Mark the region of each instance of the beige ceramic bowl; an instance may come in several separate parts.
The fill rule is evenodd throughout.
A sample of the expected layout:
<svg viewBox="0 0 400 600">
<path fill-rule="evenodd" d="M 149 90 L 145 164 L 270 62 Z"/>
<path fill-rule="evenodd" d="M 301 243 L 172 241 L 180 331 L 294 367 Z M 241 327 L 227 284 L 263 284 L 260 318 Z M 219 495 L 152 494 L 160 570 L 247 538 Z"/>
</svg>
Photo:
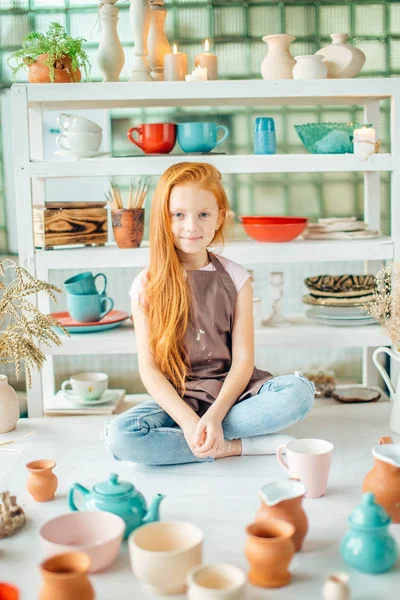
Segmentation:
<svg viewBox="0 0 400 600">
<path fill-rule="evenodd" d="M 189 523 L 181 522 L 155 522 L 143 526 L 132 532 L 128 539 L 130 558 L 133 571 L 137 578 L 144 583 L 147 589 L 152 593 L 164 595 L 175 595 L 184 594 L 186 587 L 186 578 L 190 570 L 202 562 L 203 532 L 197 527 Z"/>
<path fill-rule="evenodd" d="M 235 566 L 225 563 L 211 565 L 201 565 L 193 568 L 189 573 L 187 577 L 188 590 L 187 595 L 188 600 L 243 600 L 245 596 L 246 579 L 247 579 L 245 572 L 241 569 Z"/>
<path fill-rule="evenodd" d="M 114 562 L 118 555 L 125 530 L 125 523 L 123 519 L 115 514 L 103 511 L 90 511 L 86 512 L 72 512 L 61 515 L 46 522 L 41 528 L 39 533 L 42 547 L 46 557 L 69 552 L 84 552 L 91 558 L 91 566 L 89 572 L 95 572 L 103 570 Z"/>
</svg>

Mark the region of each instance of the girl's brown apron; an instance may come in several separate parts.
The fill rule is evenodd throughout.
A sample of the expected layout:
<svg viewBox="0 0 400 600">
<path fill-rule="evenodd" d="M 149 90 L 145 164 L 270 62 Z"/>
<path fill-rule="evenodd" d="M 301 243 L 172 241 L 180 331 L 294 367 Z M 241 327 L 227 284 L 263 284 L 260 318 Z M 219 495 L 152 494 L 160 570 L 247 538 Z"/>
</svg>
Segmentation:
<svg viewBox="0 0 400 600">
<path fill-rule="evenodd" d="M 186 271 L 192 297 L 191 311 L 191 321 L 185 336 L 185 343 L 190 363 L 190 370 L 186 380 L 185 387 L 184 400 L 200 415 L 204 414 L 217 397 L 231 366 L 232 356 L 232 333 L 237 292 L 232 279 L 215 255 L 208 253 L 216 271 L 196 270 Z M 257 394 L 264 383 L 273 377 L 269 372 L 254 368 L 253 373 L 245 389 L 239 397 L 238 402 Z"/>
</svg>

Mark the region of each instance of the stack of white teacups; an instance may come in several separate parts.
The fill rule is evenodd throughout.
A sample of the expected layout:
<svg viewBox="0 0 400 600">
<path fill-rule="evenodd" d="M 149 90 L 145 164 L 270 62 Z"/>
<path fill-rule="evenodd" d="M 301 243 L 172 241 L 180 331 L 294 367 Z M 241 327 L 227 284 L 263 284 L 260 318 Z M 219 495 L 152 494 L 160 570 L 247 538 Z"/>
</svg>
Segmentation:
<svg viewBox="0 0 400 600">
<path fill-rule="evenodd" d="M 98 151 L 102 141 L 102 128 L 94 122 L 86 118 L 76 115 L 62 113 L 57 119 L 60 127 L 65 131 L 57 137 L 57 145 L 64 150 L 69 151 L 73 155 L 81 155 L 85 153 L 95 153 Z"/>
</svg>

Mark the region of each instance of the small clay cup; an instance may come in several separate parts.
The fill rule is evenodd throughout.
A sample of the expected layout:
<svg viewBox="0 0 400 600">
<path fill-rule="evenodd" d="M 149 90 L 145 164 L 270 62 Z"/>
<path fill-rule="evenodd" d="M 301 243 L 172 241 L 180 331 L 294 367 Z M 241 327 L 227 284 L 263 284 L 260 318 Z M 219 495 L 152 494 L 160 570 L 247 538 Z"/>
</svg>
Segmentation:
<svg viewBox="0 0 400 600">
<path fill-rule="evenodd" d="M 79 552 L 72 552 L 51 557 L 41 563 L 40 568 L 43 579 L 43 583 L 38 600 L 94 600 L 95 597 L 93 588 L 87 576 L 88 571 L 90 567 L 90 559 L 85 553 Z"/>
<path fill-rule="evenodd" d="M 248 526 L 246 530 L 248 536 L 245 548 L 245 555 L 250 565 L 250 570 L 248 574 L 248 579 L 253 585 L 265 588 L 271 588 L 286 586 L 292 578 L 288 568 L 295 552 L 295 546 L 293 540 L 293 536 L 295 532 L 295 527 L 290 523 L 280 519 L 273 519 L 256 522 Z"/>
<path fill-rule="evenodd" d="M 112 219 L 112 224 L 115 240 L 119 248 L 138 248 L 142 242 L 144 231 L 144 225 L 145 209 L 119 209 L 111 211 Z"/>
<path fill-rule="evenodd" d="M 20 596 L 18 588 L 11 584 L 7 583 L 1 583 L 0 581 L 0 600 L 19 600 Z"/>
<path fill-rule="evenodd" d="M 58 484 L 57 476 L 51 470 L 56 466 L 56 462 L 51 460 L 37 460 L 27 463 L 26 467 L 30 472 L 26 485 L 29 492 L 37 502 L 45 502 L 53 500 Z"/>
</svg>

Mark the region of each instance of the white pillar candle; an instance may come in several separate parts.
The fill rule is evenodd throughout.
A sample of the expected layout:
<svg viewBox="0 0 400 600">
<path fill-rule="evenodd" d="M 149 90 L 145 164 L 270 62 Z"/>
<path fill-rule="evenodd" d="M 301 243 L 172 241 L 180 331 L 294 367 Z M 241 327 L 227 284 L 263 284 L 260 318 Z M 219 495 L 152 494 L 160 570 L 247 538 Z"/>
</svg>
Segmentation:
<svg viewBox="0 0 400 600">
<path fill-rule="evenodd" d="M 192 71 L 192 74 L 189 74 L 185 76 L 185 80 L 189 82 L 194 81 L 206 81 L 207 79 L 207 68 L 198 66 Z"/>
<path fill-rule="evenodd" d="M 164 81 L 183 81 L 188 71 L 188 63 L 187 54 L 181 52 L 177 52 L 177 47 L 175 43 L 173 47 L 173 52 L 165 55 L 164 58 Z"/>
<path fill-rule="evenodd" d="M 366 158 L 375 152 L 376 133 L 374 129 L 369 127 L 364 127 L 353 130 L 354 154 Z"/>
<path fill-rule="evenodd" d="M 214 80 L 218 79 L 217 56 L 214 54 L 209 52 L 209 44 L 208 39 L 205 42 L 205 51 L 195 57 L 195 66 L 207 67 L 207 80 Z"/>
</svg>

